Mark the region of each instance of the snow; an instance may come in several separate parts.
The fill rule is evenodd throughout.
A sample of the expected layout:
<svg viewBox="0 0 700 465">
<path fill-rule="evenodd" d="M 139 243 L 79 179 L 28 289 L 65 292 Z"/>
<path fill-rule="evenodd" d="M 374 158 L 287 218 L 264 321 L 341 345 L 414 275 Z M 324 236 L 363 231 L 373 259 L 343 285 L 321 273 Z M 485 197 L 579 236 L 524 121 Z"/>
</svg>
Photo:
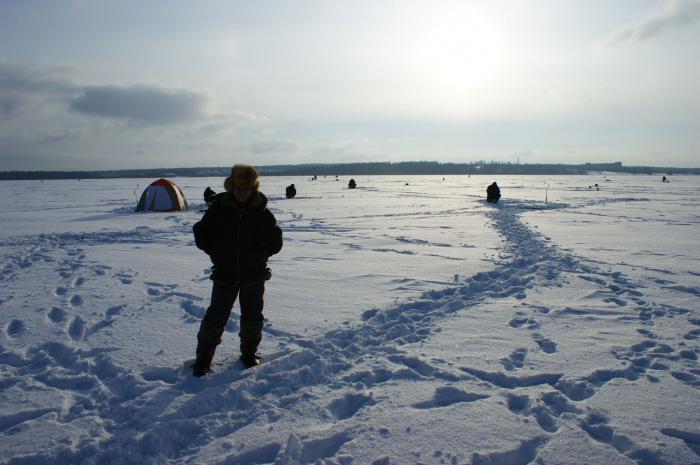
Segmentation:
<svg viewBox="0 0 700 465">
<path fill-rule="evenodd" d="M 199 321 L 206 310 L 211 289 L 208 258 L 194 246 L 191 229 L 205 207 L 200 197 L 207 184 L 220 191 L 221 178 L 174 178 L 192 205 L 188 212 L 136 213 L 132 211 L 148 179 L 0 182 L 0 258 L 0 463 L 9 464 L 301 464 L 620 464 L 700 464 L 700 281 L 700 178 L 674 175 L 665 184 L 656 176 L 596 175 L 574 177 L 492 176 L 357 176 L 358 189 L 347 190 L 347 179 L 262 178 L 261 185 L 285 234 L 285 248 L 269 262 L 274 274 L 265 291 L 266 328 L 260 349 L 266 363 L 245 371 L 238 360 L 237 309 L 228 324 L 211 373 L 202 379 L 189 376 Z M 483 201 L 485 187 L 497 179 L 505 197 L 495 206 Z M 299 197 L 284 199 L 284 186 L 296 184 Z"/>
</svg>

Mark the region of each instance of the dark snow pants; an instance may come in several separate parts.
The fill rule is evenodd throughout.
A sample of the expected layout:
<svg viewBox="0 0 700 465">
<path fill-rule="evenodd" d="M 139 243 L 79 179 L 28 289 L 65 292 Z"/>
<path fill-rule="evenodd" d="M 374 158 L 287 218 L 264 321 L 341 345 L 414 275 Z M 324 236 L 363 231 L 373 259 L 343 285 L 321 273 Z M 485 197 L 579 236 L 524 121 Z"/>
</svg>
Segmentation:
<svg viewBox="0 0 700 465">
<path fill-rule="evenodd" d="M 228 286 L 214 282 L 211 297 L 211 302 L 202 321 L 197 335 L 198 343 L 196 353 L 197 361 L 207 364 L 211 363 L 217 346 L 221 343 L 223 334 L 236 298 L 240 295 L 241 316 L 240 321 L 240 350 L 243 355 L 254 355 L 262 338 L 263 320 L 263 305 L 264 283 L 238 287 Z"/>
</svg>

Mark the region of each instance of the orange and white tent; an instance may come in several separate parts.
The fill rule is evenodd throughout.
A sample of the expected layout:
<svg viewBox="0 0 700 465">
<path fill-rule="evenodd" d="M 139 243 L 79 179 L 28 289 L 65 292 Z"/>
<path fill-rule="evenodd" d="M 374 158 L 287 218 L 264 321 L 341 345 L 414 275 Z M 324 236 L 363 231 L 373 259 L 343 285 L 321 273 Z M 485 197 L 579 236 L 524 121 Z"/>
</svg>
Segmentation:
<svg viewBox="0 0 700 465">
<path fill-rule="evenodd" d="M 136 211 L 169 211 L 184 210 L 188 208 L 188 204 L 184 195 L 180 188 L 174 183 L 167 179 L 160 179 L 150 184 L 144 191 L 137 205 Z"/>
</svg>

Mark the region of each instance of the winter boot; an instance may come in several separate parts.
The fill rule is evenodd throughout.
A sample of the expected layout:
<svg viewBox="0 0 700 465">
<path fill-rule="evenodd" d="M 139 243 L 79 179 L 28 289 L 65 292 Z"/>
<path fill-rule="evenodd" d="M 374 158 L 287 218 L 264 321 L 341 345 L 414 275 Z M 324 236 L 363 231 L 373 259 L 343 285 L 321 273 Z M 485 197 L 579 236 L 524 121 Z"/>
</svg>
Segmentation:
<svg viewBox="0 0 700 465">
<path fill-rule="evenodd" d="M 262 338 L 263 321 L 247 320 L 241 319 L 239 337 L 240 335 L 240 350 L 242 355 L 241 358 L 247 367 L 259 364 L 259 358 L 256 353 L 259 344 Z M 252 362 L 257 359 L 257 363 Z"/>
<path fill-rule="evenodd" d="M 240 356 L 240 358 L 245 367 L 246 368 L 250 368 L 261 364 L 261 360 L 260 356 L 256 353 L 245 353 Z"/>
<path fill-rule="evenodd" d="M 205 320 L 201 324 L 197 337 L 198 341 L 196 352 L 196 360 L 193 366 L 193 375 L 199 377 L 204 375 L 208 372 L 217 347 L 221 342 L 221 337 L 225 328 L 209 322 Z"/>
<path fill-rule="evenodd" d="M 201 361 L 195 361 L 195 362 L 192 367 L 192 370 L 193 376 L 197 377 L 201 377 L 208 373 L 210 369 L 210 363 L 203 362 Z"/>
</svg>

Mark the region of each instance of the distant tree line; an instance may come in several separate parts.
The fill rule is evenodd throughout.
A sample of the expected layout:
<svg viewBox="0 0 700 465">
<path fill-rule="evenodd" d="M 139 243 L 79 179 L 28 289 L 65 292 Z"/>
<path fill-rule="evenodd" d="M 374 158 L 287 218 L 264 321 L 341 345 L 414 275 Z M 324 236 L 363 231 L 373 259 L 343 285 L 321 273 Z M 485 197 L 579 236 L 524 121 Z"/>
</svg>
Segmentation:
<svg viewBox="0 0 700 465">
<path fill-rule="evenodd" d="M 624 166 L 621 162 L 607 163 L 588 163 L 575 165 L 565 164 L 526 164 L 492 161 L 479 161 L 467 163 L 441 163 L 433 161 L 416 161 L 412 162 L 384 162 L 333 164 L 273 165 L 257 167 L 263 176 L 300 176 L 383 175 L 475 175 L 479 174 L 580 175 L 596 172 L 611 172 L 641 174 L 700 174 L 700 168 L 681 168 L 638 166 Z M 94 171 L 10 171 L 0 172 L 0 180 L 91 179 L 129 178 L 189 177 L 210 177 L 227 176 L 230 172 L 230 167 L 199 167 L 197 168 L 173 168 Z"/>
</svg>

